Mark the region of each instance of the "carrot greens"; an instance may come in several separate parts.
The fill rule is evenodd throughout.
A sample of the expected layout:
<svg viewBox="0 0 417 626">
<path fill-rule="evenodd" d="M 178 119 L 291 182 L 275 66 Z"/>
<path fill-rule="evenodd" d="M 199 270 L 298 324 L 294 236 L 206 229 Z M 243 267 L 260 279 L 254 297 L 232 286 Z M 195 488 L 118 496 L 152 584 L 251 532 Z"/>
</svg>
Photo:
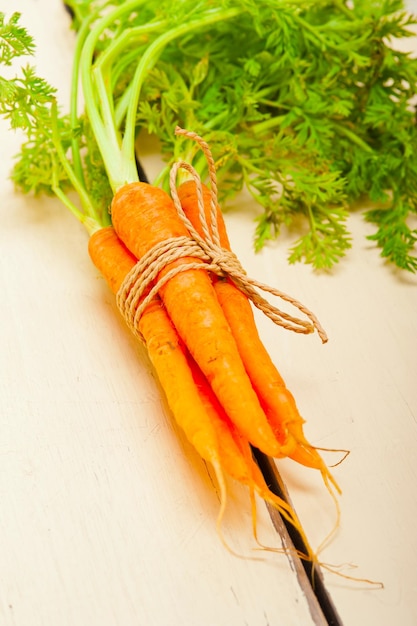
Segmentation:
<svg viewBox="0 0 417 626">
<path fill-rule="evenodd" d="M 0 113 L 8 118 L 12 127 L 22 128 L 29 136 L 14 167 L 14 180 L 26 192 L 64 192 L 74 187 L 82 197 L 83 212 L 103 224 L 113 191 L 125 183 L 138 179 L 135 157 L 141 156 L 141 133 L 149 133 L 157 139 L 166 164 L 153 182 L 168 190 L 170 167 L 180 157 L 190 161 L 203 180 L 207 177 L 207 163 L 190 139 L 174 137 L 175 125 L 190 128 L 208 141 L 215 158 L 222 206 L 227 207 L 239 191 L 246 188 L 259 208 L 253 245 L 258 251 L 285 228 L 303 225 L 289 251 L 289 262 L 305 261 L 317 268 L 332 268 L 346 253 L 352 243 L 347 221 L 351 208 L 362 205 L 364 217 L 376 227 L 371 237 L 388 261 L 411 272 L 417 271 L 415 215 L 417 208 L 417 129 L 413 104 L 417 81 L 417 61 L 395 44 L 415 34 L 416 19 L 407 13 L 401 0 L 343 2 L 339 0 L 229 0 L 173 3 L 167 0 L 67 0 L 76 34 L 72 96 L 68 114 L 51 112 L 56 93 L 32 68 L 23 68 L 20 78 L 0 80 Z M 0 57 L 3 64 L 34 52 L 34 43 L 14 13 L 9 20 L 1 16 Z M 80 91 L 85 104 L 77 110 Z"/>
</svg>

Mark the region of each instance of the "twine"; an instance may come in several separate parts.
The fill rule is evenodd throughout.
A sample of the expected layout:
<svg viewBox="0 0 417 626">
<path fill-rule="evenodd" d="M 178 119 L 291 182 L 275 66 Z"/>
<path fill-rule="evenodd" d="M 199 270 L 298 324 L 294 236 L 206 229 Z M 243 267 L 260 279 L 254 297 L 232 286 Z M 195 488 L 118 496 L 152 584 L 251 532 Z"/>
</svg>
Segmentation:
<svg viewBox="0 0 417 626">
<path fill-rule="evenodd" d="M 159 291 L 167 282 L 182 271 L 201 269 L 232 280 L 235 285 L 251 302 L 277 325 L 297 333 L 308 334 L 317 331 L 323 343 L 328 341 L 327 335 L 315 315 L 300 302 L 291 296 L 275 288 L 248 277 L 235 254 L 221 246 L 217 221 L 217 185 L 215 165 L 208 144 L 195 133 L 177 127 L 175 132 L 193 139 L 199 144 L 207 159 L 210 179 L 211 209 L 208 223 L 205 213 L 201 179 L 195 169 L 188 163 L 181 161 L 174 163 L 170 173 L 170 189 L 172 198 L 179 216 L 189 232 L 190 236 L 177 237 L 165 240 L 155 246 L 142 257 L 127 275 L 116 296 L 117 304 L 128 325 L 135 334 L 142 339 L 138 326 L 140 318 L 147 306 L 156 299 Z M 177 174 L 180 169 L 186 169 L 195 181 L 199 214 L 204 237 L 200 236 L 183 211 L 178 195 L 176 183 Z M 308 320 L 303 320 L 279 309 L 260 294 L 259 290 L 279 298 L 290 304 L 300 311 Z M 193 258 L 197 261 L 180 264 L 166 273 L 161 279 L 157 275 L 169 264 L 184 257 Z"/>
</svg>

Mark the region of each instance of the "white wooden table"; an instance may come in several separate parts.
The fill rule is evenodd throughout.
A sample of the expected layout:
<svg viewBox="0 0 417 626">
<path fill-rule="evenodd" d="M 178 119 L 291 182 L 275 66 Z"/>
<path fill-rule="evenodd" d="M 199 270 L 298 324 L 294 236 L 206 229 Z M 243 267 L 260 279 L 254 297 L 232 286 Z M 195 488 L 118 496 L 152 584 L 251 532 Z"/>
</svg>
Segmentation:
<svg viewBox="0 0 417 626">
<path fill-rule="evenodd" d="M 235 549 L 251 558 L 239 559 L 225 551 L 214 530 L 219 503 L 205 468 L 174 427 L 144 354 L 125 328 L 110 293 L 88 259 L 85 232 L 55 199 L 36 200 L 16 194 L 8 177 L 21 138 L 1 123 L 0 319 L 0 626 L 267 626 L 313 625 L 308 606 L 285 555 L 254 552 L 247 493 L 235 488 L 226 514 L 225 533 Z M 286 264 L 286 237 L 259 254 L 252 253 L 253 216 L 249 205 L 246 212 L 228 212 L 226 217 L 233 246 L 249 274 L 294 295 L 315 311 L 329 334 L 329 343 L 283 331 L 258 315 L 261 333 L 307 420 L 307 434 L 316 445 L 351 450 L 349 458 L 333 472 L 343 488 L 341 527 L 321 558 L 331 564 L 354 563 L 358 568 L 345 572 L 385 582 L 383 591 L 325 574 L 327 586 L 345 625 L 414 626 L 417 622 L 417 532 L 416 464 L 417 454 L 417 277 L 386 268 L 376 249 L 364 238 L 372 229 L 356 214 L 349 219 L 355 242 L 346 259 L 329 275 L 316 275 L 308 266 Z M 18 10 L 38 43 L 36 62 L 38 72 L 59 88 L 60 101 L 67 103 L 73 38 L 60 0 L 0 0 L 0 11 Z M 333 506 L 315 473 L 285 461 L 278 464 L 313 547 L 319 544 L 333 520 Z M 260 535 L 265 544 L 280 546 L 267 513 L 260 502 Z M 150 176 L 159 164 L 151 153 L 144 161 Z"/>
</svg>

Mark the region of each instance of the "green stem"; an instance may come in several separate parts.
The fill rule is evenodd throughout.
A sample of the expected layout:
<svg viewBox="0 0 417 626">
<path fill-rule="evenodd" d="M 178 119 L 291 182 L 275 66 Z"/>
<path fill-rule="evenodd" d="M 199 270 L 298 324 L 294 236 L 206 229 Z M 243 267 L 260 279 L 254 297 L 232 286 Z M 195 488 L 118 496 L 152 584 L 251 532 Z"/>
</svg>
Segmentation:
<svg viewBox="0 0 417 626">
<path fill-rule="evenodd" d="M 253 125 L 252 132 L 256 135 L 258 135 L 266 133 L 280 125 L 283 120 L 285 116 L 278 116 L 276 117 L 272 117 Z"/>
<path fill-rule="evenodd" d="M 361 149 L 370 154 L 375 153 L 371 146 L 363 140 L 355 133 L 347 128 L 345 125 L 333 122 L 333 125 L 338 132 L 346 137 L 353 143 L 359 146 Z"/>
<path fill-rule="evenodd" d="M 312 234 L 312 236 L 316 241 L 317 237 L 317 232 L 316 225 L 314 217 L 314 214 L 312 210 L 311 205 L 306 203 L 307 214 L 310 225 L 310 230 Z"/>
<path fill-rule="evenodd" d="M 115 123 L 114 108 L 109 79 L 106 80 L 95 66 L 92 71 L 95 81 L 97 94 L 100 104 L 100 113 L 102 120 L 104 129 L 108 136 L 111 136 L 114 142 L 119 148 L 120 139 L 118 135 L 117 128 Z"/>
<path fill-rule="evenodd" d="M 120 128 L 122 122 L 126 115 L 126 112 L 128 108 L 133 88 L 132 83 L 130 83 L 124 90 L 123 94 L 118 101 L 115 108 L 115 121 L 117 128 Z"/>
<path fill-rule="evenodd" d="M 165 165 L 164 167 L 159 170 L 158 174 L 151 183 L 155 186 L 161 186 L 169 177 L 170 167 L 169 165 Z"/>
<path fill-rule="evenodd" d="M 259 199 L 258 195 L 259 193 L 253 186 L 248 173 L 245 169 L 242 169 L 242 173 L 244 184 L 246 188 L 246 189 L 257 204 L 259 203 Z"/>
<path fill-rule="evenodd" d="M 79 220 L 81 215 L 86 215 L 92 218 L 97 219 L 96 212 L 88 194 L 82 182 L 78 177 L 67 158 L 60 139 L 58 124 L 58 115 L 57 104 L 56 101 L 52 104 L 51 112 L 52 139 L 59 159 L 72 185 L 79 196 L 85 212 L 84 214 L 81 213 L 77 216 Z"/>
<path fill-rule="evenodd" d="M 134 160 L 132 161 L 131 155 L 134 155 L 136 114 L 141 90 L 148 72 L 155 64 L 166 45 L 182 35 L 188 35 L 193 31 L 215 23 L 221 21 L 231 19 L 241 13 L 241 9 L 236 8 L 227 10 L 216 10 L 205 13 L 202 18 L 181 25 L 159 36 L 145 51 L 138 64 L 132 83 L 132 91 L 126 115 L 126 120 L 125 131 L 122 143 L 122 160 L 126 167 L 123 179 L 119 182 L 119 186 L 123 184 L 133 176 L 136 171 L 136 165 L 133 173 L 132 167 Z"/>
<path fill-rule="evenodd" d="M 122 57 L 121 52 L 127 45 L 132 46 L 136 40 L 145 34 L 149 36 L 149 34 L 166 26 L 166 20 L 150 24 L 146 24 L 127 30 L 101 54 L 94 69 L 95 77 L 97 81 L 103 81 L 109 90 L 109 100 L 112 100 L 112 93 L 117 83 L 117 79 L 130 63 L 137 59 L 138 55 L 138 50 L 134 48 L 130 53 L 125 53 Z M 114 108 L 113 115 L 113 123 L 118 130 L 120 128 L 130 100 L 131 86 L 130 84 L 123 89 L 123 94 Z M 111 62 L 121 59 L 121 61 L 114 66 L 110 68 Z"/>
<path fill-rule="evenodd" d="M 112 67 L 111 74 L 111 86 L 113 91 L 117 88 L 117 84 L 121 77 L 125 81 L 125 77 L 128 71 L 129 66 L 133 66 L 137 62 L 138 54 L 138 49 L 136 48 L 130 51 L 127 51 L 122 55 Z M 126 84 L 123 90 L 123 93 L 129 88 L 130 82 Z M 119 100 L 123 97 L 119 95 Z M 117 112 L 117 107 L 115 107 L 115 108 Z"/>
<path fill-rule="evenodd" d="M 117 189 L 120 181 L 123 176 L 123 157 L 121 153 L 118 133 L 114 123 L 109 123 L 109 117 L 103 120 L 100 113 L 100 105 L 94 83 L 92 71 L 95 48 L 102 33 L 119 17 L 125 13 L 132 11 L 144 4 L 146 0 L 130 0 L 113 10 L 99 21 L 97 25 L 92 28 L 82 48 L 81 77 L 87 113 L 109 177 L 109 181 L 113 189 Z M 108 116 L 108 102 L 100 104 L 105 108 L 106 116 Z M 137 173 L 132 172 L 132 180 L 137 180 Z"/>
<path fill-rule="evenodd" d="M 128 46 L 131 46 L 134 42 L 145 34 L 147 35 L 157 30 L 164 28 L 167 24 L 167 20 L 164 20 L 156 22 L 148 23 L 143 25 L 127 29 L 102 52 L 95 66 L 104 72 L 118 55 Z"/>
<path fill-rule="evenodd" d="M 72 155 L 74 171 L 85 188 L 85 181 L 80 150 L 79 140 L 75 136 L 75 130 L 79 124 L 78 113 L 79 81 L 80 67 L 80 63 L 82 48 L 89 31 L 91 22 L 98 16 L 96 11 L 83 22 L 77 36 L 73 64 L 71 82 L 70 111 L 70 120 L 73 136 L 71 141 L 72 147 Z"/>
<path fill-rule="evenodd" d="M 90 236 L 97 230 L 101 229 L 103 226 L 93 218 L 84 214 L 80 212 L 76 206 L 68 197 L 62 190 L 59 186 L 52 185 L 53 192 L 63 205 L 67 207 L 74 216 L 84 225 L 88 232 Z"/>
<path fill-rule="evenodd" d="M 351 9 L 348 8 L 343 0 L 334 0 L 334 3 L 337 9 L 341 11 L 348 19 L 353 21 L 356 19 Z"/>
</svg>

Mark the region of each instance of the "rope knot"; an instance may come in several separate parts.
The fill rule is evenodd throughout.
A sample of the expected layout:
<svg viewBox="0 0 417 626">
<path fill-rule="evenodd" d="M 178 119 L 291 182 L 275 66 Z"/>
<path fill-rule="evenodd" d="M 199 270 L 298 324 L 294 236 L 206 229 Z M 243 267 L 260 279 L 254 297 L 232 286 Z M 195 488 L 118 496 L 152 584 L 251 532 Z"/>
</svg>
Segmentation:
<svg viewBox="0 0 417 626">
<path fill-rule="evenodd" d="M 215 247 L 207 254 L 210 258 L 210 264 L 213 268 L 218 267 L 218 274 L 222 276 L 232 276 L 235 274 L 241 275 L 244 271 L 236 255 L 226 248 L 219 248 Z"/>
<path fill-rule="evenodd" d="M 301 303 L 283 292 L 248 277 L 237 257 L 230 249 L 222 247 L 217 222 L 218 207 L 217 200 L 217 184 L 215 166 L 209 147 L 197 134 L 177 127 L 176 134 L 183 134 L 197 141 L 201 147 L 208 161 L 210 178 L 211 204 L 210 223 L 207 222 L 201 180 L 198 174 L 190 164 L 182 161 L 175 163 L 171 169 L 170 182 L 171 195 L 179 216 L 189 232 L 190 236 L 172 238 L 158 244 L 147 253 L 128 274 L 117 295 L 117 303 L 130 328 L 140 339 L 139 320 L 144 310 L 155 299 L 158 292 L 171 278 L 180 272 L 192 269 L 204 269 L 230 279 L 240 291 L 246 295 L 252 303 L 276 324 L 294 332 L 306 334 L 317 331 L 323 343 L 327 342 L 327 336 L 314 314 Z M 180 168 L 187 170 L 195 181 L 199 215 L 203 236 L 199 234 L 183 211 L 176 187 L 176 176 Z M 260 294 L 259 289 L 289 303 L 306 316 L 307 320 L 292 316 L 274 306 Z M 177 264 L 160 279 L 158 276 L 164 267 L 183 257 L 188 257 L 186 263 Z M 196 260 L 190 263 L 190 257 Z"/>
</svg>

